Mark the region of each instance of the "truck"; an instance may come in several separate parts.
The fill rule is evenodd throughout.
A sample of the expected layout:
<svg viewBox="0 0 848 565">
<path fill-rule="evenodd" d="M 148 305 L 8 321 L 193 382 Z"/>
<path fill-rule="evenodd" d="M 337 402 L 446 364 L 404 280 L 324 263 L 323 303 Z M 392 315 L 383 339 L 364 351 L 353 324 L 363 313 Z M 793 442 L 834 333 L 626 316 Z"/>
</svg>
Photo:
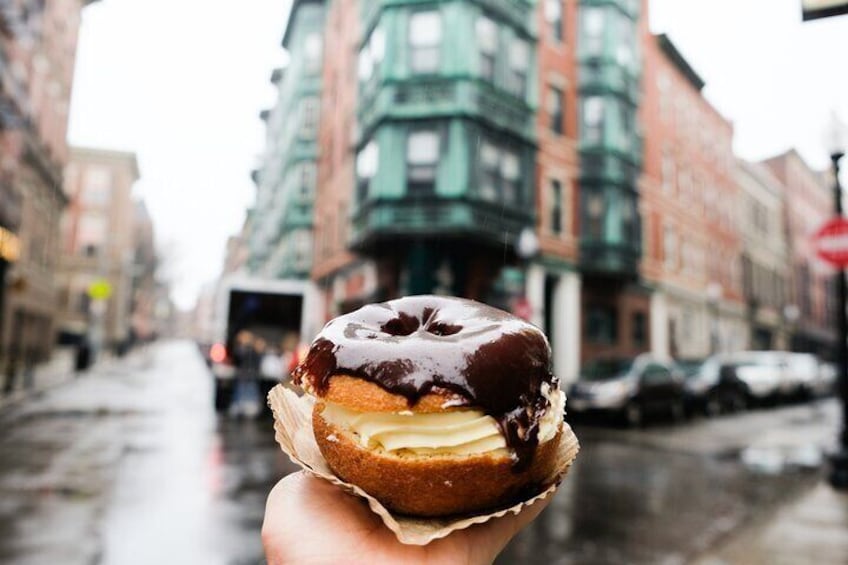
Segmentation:
<svg viewBox="0 0 848 565">
<path fill-rule="evenodd" d="M 279 349 L 284 339 L 294 336 L 298 343 L 308 342 L 318 330 L 314 315 L 317 311 L 317 293 L 311 282 L 300 280 L 271 280 L 234 275 L 221 280 L 217 290 L 213 325 L 216 341 L 209 347 L 208 361 L 214 380 L 214 404 L 217 412 L 226 412 L 232 402 L 236 373 L 233 357 L 235 341 L 240 332 L 250 332 L 253 336 L 263 339 L 268 345 Z M 280 374 L 278 378 L 263 375 L 260 379 L 260 394 L 263 401 L 269 390 L 279 382 Z"/>
</svg>

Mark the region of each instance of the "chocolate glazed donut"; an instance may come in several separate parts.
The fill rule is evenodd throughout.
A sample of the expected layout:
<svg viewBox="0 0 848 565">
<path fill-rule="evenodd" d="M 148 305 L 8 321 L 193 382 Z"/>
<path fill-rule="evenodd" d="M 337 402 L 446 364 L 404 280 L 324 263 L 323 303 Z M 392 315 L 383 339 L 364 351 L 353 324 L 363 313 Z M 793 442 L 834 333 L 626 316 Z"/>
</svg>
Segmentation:
<svg viewBox="0 0 848 565">
<path fill-rule="evenodd" d="M 551 405 L 543 393 L 544 383 L 550 389 L 558 389 L 558 379 L 551 373 L 551 351 L 545 335 L 536 327 L 503 311 L 470 300 L 432 296 L 415 296 L 367 306 L 329 322 L 312 344 L 304 361 L 294 374 L 295 381 L 320 397 L 326 392 L 332 377 L 340 375 L 352 376 L 375 384 L 392 394 L 404 397 L 410 407 L 415 406 L 423 396 L 433 393 L 451 397 L 450 406 L 466 406 L 478 408 L 495 419 L 513 455 L 513 471 L 519 473 L 531 464 L 538 439 L 540 418 Z"/>
</svg>

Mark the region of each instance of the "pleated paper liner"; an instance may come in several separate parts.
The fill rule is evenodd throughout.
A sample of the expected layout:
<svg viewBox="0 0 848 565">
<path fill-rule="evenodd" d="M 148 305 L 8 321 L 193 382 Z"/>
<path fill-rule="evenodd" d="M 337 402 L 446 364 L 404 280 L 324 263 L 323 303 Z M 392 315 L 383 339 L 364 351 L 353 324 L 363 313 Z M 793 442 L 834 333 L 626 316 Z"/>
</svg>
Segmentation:
<svg viewBox="0 0 848 565">
<path fill-rule="evenodd" d="M 292 461 L 314 476 L 324 479 L 367 501 L 370 508 L 396 536 L 401 543 L 412 545 L 425 545 L 433 541 L 447 536 L 451 533 L 510 513 L 517 514 L 525 507 L 552 495 L 573 462 L 579 450 L 579 442 L 571 429 L 566 423 L 560 443 L 556 471 L 547 489 L 539 494 L 509 508 L 492 513 L 454 519 L 416 518 L 392 513 L 377 500 L 355 485 L 343 481 L 334 474 L 323 457 L 313 435 L 312 419 L 313 399 L 307 395 L 299 396 L 292 390 L 279 384 L 267 396 L 275 417 L 276 440 Z"/>
</svg>

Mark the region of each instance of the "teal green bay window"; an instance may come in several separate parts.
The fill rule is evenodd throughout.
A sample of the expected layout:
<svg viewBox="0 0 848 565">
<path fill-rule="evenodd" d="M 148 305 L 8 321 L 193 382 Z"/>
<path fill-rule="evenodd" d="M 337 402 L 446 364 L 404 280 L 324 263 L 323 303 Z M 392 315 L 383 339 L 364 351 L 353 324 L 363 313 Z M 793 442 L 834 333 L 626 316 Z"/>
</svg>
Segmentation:
<svg viewBox="0 0 848 565">
<path fill-rule="evenodd" d="M 365 142 L 356 157 L 356 203 L 354 217 L 354 243 L 384 235 L 438 236 L 456 234 L 470 235 L 502 246 L 504 239 L 516 238 L 521 229 L 533 224 L 533 147 L 527 143 L 468 119 L 454 118 L 386 123 L 375 130 L 373 137 Z"/>
</svg>

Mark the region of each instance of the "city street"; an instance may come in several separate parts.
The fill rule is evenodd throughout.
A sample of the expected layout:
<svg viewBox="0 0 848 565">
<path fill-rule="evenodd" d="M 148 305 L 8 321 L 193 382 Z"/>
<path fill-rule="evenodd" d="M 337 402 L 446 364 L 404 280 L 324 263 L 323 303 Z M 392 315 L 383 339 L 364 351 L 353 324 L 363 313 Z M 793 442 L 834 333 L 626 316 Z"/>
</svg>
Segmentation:
<svg viewBox="0 0 848 565">
<path fill-rule="evenodd" d="M 211 380 L 197 349 L 189 342 L 167 342 L 133 353 L 122 361 L 106 361 L 85 376 L 28 401 L 6 408 L 0 417 L 0 563 L 230 564 L 262 562 L 259 532 L 266 494 L 278 479 L 295 468 L 275 444 L 270 420 L 240 421 L 216 418 L 211 406 Z M 507 548 L 498 563 L 685 563 L 731 540 L 734 534 L 775 512 L 781 504 L 808 492 L 821 481 L 821 452 L 836 436 L 837 402 L 827 400 L 712 420 L 699 419 L 676 427 L 652 426 L 645 430 L 586 427 L 575 428 L 583 446 L 579 458 L 548 510 Z"/>
</svg>

